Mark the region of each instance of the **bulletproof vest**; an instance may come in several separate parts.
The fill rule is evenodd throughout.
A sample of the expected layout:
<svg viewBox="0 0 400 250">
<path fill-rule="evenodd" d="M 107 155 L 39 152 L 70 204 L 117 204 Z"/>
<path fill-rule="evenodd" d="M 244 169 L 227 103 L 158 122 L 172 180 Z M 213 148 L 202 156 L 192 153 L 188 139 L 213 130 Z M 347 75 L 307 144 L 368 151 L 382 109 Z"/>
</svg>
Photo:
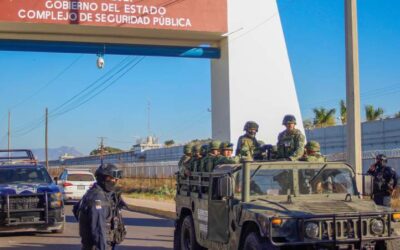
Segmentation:
<svg viewBox="0 0 400 250">
<path fill-rule="evenodd" d="M 392 187 L 393 189 L 394 179 L 394 175 L 391 170 L 390 167 L 378 167 L 374 175 L 373 186 L 373 190 L 374 194 L 388 194 L 388 190 L 389 192 Z"/>
</svg>

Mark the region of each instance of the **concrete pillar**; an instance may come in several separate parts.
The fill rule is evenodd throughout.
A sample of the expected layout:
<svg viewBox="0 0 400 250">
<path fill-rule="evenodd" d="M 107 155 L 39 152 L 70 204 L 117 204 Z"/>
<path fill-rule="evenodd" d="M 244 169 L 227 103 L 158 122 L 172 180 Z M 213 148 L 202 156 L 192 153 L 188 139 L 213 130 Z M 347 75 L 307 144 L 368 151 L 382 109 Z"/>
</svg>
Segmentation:
<svg viewBox="0 0 400 250">
<path fill-rule="evenodd" d="M 283 130 L 282 119 L 285 114 L 293 114 L 297 117 L 298 128 L 303 129 L 302 120 L 298 101 L 279 15 L 276 0 L 254 0 L 250 2 L 246 1 L 228 1 L 228 30 L 227 37 L 221 41 L 221 59 L 212 60 L 211 68 L 212 74 L 212 137 L 216 139 L 227 140 L 237 143 L 237 139 L 243 132 L 243 126 L 247 120 L 255 120 L 260 126 L 257 138 L 271 144 L 276 144 L 278 133 Z"/>
</svg>

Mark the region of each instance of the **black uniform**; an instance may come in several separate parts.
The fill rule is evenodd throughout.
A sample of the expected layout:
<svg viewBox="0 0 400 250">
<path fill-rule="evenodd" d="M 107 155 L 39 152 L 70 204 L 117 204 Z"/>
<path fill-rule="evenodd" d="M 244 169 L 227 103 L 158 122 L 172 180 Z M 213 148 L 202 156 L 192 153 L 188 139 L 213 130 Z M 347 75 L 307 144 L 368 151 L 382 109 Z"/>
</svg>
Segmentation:
<svg viewBox="0 0 400 250">
<path fill-rule="evenodd" d="M 122 220 L 120 209 L 123 205 L 123 202 L 115 192 L 106 192 L 101 186 L 96 183 L 84 196 L 81 201 L 81 202 L 74 206 L 74 213 L 77 218 L 78 216 L 79 224 L 79 231 L 81 238 L 82 250 L 107 250 L 114 249 L 114 245 L 121 243 L 126 233 Z"/>
<path fill-rule="evenodd" d="M 379 165 L 381 166 L 376 166 L 374 170 L 368 170 L 368 174 L 373 175 L 373 196 L 374 200 L 377 205 L 386 205 L 386 206 L 390 205 L 390 199 L 392 191 L 396 188 L 397 184 L 397 175 L 394 169 L 388 166 L 383 166 Z"/>
</svg>

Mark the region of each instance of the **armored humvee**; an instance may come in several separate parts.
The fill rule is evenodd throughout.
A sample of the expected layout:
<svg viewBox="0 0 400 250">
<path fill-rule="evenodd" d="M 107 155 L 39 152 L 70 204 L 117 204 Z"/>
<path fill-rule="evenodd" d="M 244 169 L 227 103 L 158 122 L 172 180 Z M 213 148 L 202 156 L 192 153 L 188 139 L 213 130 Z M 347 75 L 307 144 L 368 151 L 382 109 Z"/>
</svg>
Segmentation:
<svg viewBox="0 0 400 250">
<path fill-rule="evenodd" d="M 180 249 L 309 249 L 400 249 L 400 213 L 390 208 L 375 205 L 373 201 L 361 198 L 356 188 L 353 168 L 344 163 L 313 163 L 305 162 L 256 161 L 230 165 L 219 165 L 210 173 L 192 173 L 190 177 L 177 176 L 176 215 L 174 238 L 174 249 Z"/>
</svg>

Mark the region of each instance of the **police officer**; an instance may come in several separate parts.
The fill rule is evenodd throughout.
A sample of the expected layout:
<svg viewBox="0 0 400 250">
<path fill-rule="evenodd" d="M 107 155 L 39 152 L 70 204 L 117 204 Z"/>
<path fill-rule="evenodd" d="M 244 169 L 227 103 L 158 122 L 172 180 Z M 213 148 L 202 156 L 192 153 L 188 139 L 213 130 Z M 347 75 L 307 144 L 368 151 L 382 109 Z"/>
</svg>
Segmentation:
<svg viewBox="0 0 400 250">
<path fill-rule="evenodd" d="M 233 152 L 233 144 L 229 142 L 222 142 L 220 146 L 220 154 L 217 158 L 215 163 L 216 165 L 223 164 L 230 164 L 239 163 L 240 160 L 238 156 L 232 156 Z"/>
<path fill-rule="evenodd" d="M 367 173 L 373 176 L 373 198 L 376 204 L 390 207 L 391 197 L 393 191 L 397 185 L 397 175 L 394 169 L 386 165 L 388 160 L 384 154 L 378 154 L 376 157 L 376 163 L 372 164 Z"/>
<path fill-rule="evenodd" d="M 125 226 L 123 224 L 120 210 L 125 204 L 116 192 L 116 182 L 122 177 L 122 173 L 114 164 L 101 164 L 95 173 L 96 182 L 90 190 L 89 189 L 80 202 L 74 206 L 74 215 L 79 219 L 79 230 L 82 246 L 82 250 L 108 250 L 115 249 L 115 245 L 122 242 L 126 234 Z"/>
<path fill-rule="evenodd" d="M 259 126 L 256 122 L 252 121 L 247 121 L 245 124 L 244 128 L 245 134 L 239 137 L 236 150 L 236 155 L 239 156 L 244 157 L 250 160 L 251 160 L 258 157 L 255 157 L 257 152 L 259 152 L 259 148 L 260 148 L 259 144 L 256 138 L 256 134 L 258 131 Z"/>
<path fill-rule="evenodd" d="M 304 155 L 304 150 L 305 138 L 301 131 L 295 128 L 296 122 L 296 118 L 292 115 L 285 115 L 283 119 L 282 125 L 286 126 L 285 130 L 279 134 L 278 139 L 277 147 L 278 151 L 278 158 L 284 158 L 288 160 L 294 161 L 298 159 Z"/>
<path fill-rule="evenodd" d="M 320 152 L 320 144 L 316 141 L 310 140 L 305 146 L 305 154 L 299 160 L 303 161 L 312 162 L 326 162 L 326 157 L 323 156 Z"/>
<path fill-rule="evenodd" d="M 192 155 L 192 144 L 190 143 L 183 146 L 183 154 L 178 164 L 180 176 L 184 177 L 190 176 L 190 162 Z"/>
</svg>

